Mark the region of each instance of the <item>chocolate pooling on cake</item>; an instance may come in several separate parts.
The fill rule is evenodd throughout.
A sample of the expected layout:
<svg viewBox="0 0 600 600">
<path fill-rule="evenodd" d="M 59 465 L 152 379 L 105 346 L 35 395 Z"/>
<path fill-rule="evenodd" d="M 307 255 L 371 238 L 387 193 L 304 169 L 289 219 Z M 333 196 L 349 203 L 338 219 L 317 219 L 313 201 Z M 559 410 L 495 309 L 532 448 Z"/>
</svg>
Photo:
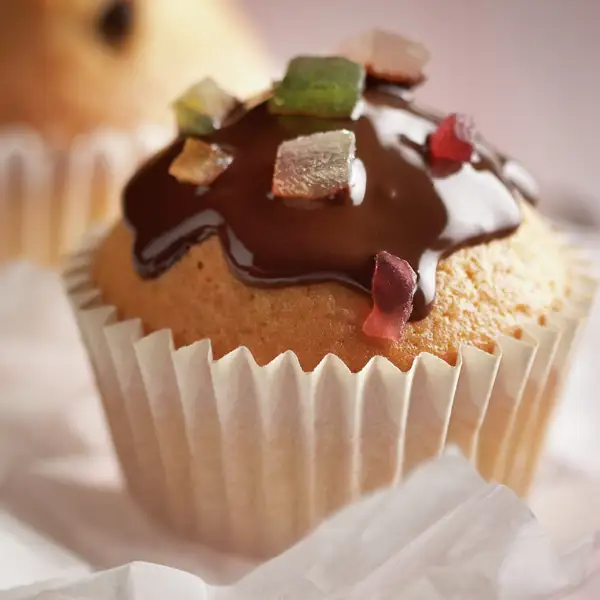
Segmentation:
<svg viewBox="0 0 600 600">
<path fill-rule="evenodd" d="M 517 229 L 521 221 L 518 190 L 503 175 L 505 160 L 478 138 L 467 161 L 435 157 L 428 140 L 448 132 L 448 122 L 413 103 L 405 96 L 406 86 L 365 77 L 355 63 L 334 57 L 304 57 L 291 62 L 289 72 L 270 97 L 248 109 L 228 118 L 220 114 L 211 133 L 199 135 L 204 142 L 232 159 L 209 185 L 195 185 L 170 175 L 171 166 L 181 154 L 186 142 L 183 136 L 143 167 L 127 185 L 124 201 L 125 218 L 134 234 L 134 258 L 140 276 L 153 279 L 168 269 L 194 245 L 216 235 L 233 272 L 248 285 L 273 286 L 336 281 L 370 294 L 377 255 L 383 251 L 408 262 L 418 277 L 410 320 L 424 319 L 434 304 L 437 262 L 459 249 L 508 236 Z M 315 178 L 310 165 L 332 170 Z M 291 165 L 295 152 L 303 164 Z M 219 96 L 219 109 L 227 103 Z M 417 80 L 412 62 L 411 78 Z M 394 67 L 386 63 L 386 73 Z"/>
</svg>

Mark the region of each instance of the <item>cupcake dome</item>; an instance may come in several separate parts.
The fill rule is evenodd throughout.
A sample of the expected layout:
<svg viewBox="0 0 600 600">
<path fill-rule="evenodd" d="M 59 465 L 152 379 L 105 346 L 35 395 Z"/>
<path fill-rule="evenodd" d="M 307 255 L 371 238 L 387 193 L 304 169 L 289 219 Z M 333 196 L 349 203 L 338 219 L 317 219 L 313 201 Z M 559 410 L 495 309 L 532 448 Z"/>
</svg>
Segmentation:
<svg viewBox="0 0 600 600">
<path fill-rule="evenodd" d="M 181 136 L 141 168 L 126 187 L 123 199 L 124 218 L 106 236 L 91 240 L 67 267 L 66 281 L 95 373 L 117 452 L 133 496 L 151 513 L 181 533 L 226 550 L 254 556 L 272 556 L 295 542 L 327 515 L 367 493 L 393 483 L 449 445 L 458 445 L 485 477 L 509 484 L 522 495 L 528 489 L 568 365 L 574 338 L 588 309 L 594 283 L 564 241 L 546 224 L 535 208 L 536 194 L 520 166 L 484 141 L 465 116 L 437 114 L 414 101 L 414 87 L 424 82 L 423 66 L 429 56 L 422 46 L 398 36 L 381 32 L 365 35 L 345 46 L 345 56 L 295 58 L 273 90 L 243 103 L 207 79 L 186 92 L 175 104 Z"/>
<path fill-rule="evenodd" d="M 548 229 L 524 195 L 530 193 L 513 176 L 516 164 L 481 140 L 473 144 L 453 138 L 467 153 L 454 160 L 434 145 L 459 126 L 455 114 L 445 119 L 410 100 L 407 82 L 395 83 L 372 75 L 358 83 L 359 64 L 339 58 L 307 57 L 294 60 L 274 96 L 242 111 L 233 107 L 233 121 L 201 137 L 212 148 L 220 148 L 230 161 L 209 183 L 176 172 L 190 146 L 179 140 L 143 168 L 128 185 L 124 195 L 124 223 L 117 226 L 98 253 L 93 272 L 106 300 L 116 305 L 125 317 L 140 317 L 149 331 L 170 328 L 179 346 L 210 338 L 216 359 L 241 346 L 247 346 L 259 364 L 267 364 L 284 351 L 293 350 L 305 370 L 313 370 L 328 353 L 337 355 L 356 372 L 375 356 L 384 356 L 405 371 L 421 352 L 430 352 L 454 365 L 460 344 L 468 343 L 489 351 L 498 333 L 514 334 L 523 324 L 562 307 L 570 291 L 562 242 Z M 408 314 L 412 322 L 393 335 L 366 335 L 363 325 L 373 305 L 377 255 L 383 251 L 409 262 L 418 279 Z M 342 86 L 362 90 L 360 100 L 351 96 L 347 107 L 332 104 Z M 326 91 L 323 105 L 322 81 L 336 80 L 337 88 Z M 306 102 L 306 106 L 280 107 L 277 102 Z M 392 299 L 390 314 L 401 305 L 401 299 Z M 321 88 L 310 91 L 311 76 Z M 387 294 L 399 294 L 392 286 Z"/>
</svg>

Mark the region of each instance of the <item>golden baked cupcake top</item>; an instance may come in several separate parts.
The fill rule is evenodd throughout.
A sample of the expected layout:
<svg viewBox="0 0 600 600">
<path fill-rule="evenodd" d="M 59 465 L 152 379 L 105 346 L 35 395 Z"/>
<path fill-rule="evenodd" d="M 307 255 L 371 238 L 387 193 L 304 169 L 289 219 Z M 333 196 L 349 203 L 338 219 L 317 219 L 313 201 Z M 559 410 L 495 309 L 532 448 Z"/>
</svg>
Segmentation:
<svg viewBox="0 0 600 600">
<path fill-rule="evenodd" d="M 462 115 L 440 116 L 414 103 L 411 88 L 425 80 L 422 70 L 429 56 L 423 47 L 397 35 L 377 31 L 345 45 L 345 54 L 355 60 L 339 56 L 305 56 L 291 60 L 284 78 L 262 97 L 243 104 L 222 90 L 211 80 L 205 80 L 187 92 L 175 105 L 182 136 L 135 175 L 125 191 L 124 216 L 134 235 L 134 263 L 142 278 L 158 278 L 193 247 L 216 235 L 232 272 L 247 284 L 261 287 L 337 282 L 373 296 L 374 306 L 362 329 L 370 336 L 399 341 L 407 321 L 424 319 L 434 305 L 437 262 L 460 249 L 511 235 L 521 225 L 523 196 L 531 195 L 513 175 L 516 164 L 485 143 L 475 132 L 470 120 Z"/>
</svg>

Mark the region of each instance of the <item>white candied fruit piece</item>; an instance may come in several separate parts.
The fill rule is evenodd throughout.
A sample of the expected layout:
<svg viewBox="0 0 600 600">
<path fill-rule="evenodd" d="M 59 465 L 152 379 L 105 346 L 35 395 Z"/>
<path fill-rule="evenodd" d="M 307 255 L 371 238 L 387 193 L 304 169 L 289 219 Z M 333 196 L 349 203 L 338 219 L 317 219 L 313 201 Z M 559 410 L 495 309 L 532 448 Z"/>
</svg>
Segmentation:
<svg viewBox="0 0 600 600">
<path fill-rule="evenodd" d="M 340 46 L 339 51 L 344 56 L 363 65 L 369 75 L 393 83 L 412 85 L 419 83 L 424 79 L 423 70 L 430 58 L 430 54 L 425 46 L 401 35 L 378 29 L 374 29 L 349 39 Z"/>
<path fill-rule="evenodd" d="M 273 180 L 272 191 L 274 196 L 282 198 L 303 198 L 311 200 L 322 199 L 349 189 L 352 173 L 352 168 L 355 157 L 356 144 L 354 133 L 347 130 L 337 130 L 299 137 L 282 143 L 278 149 Z"/>
</svg>

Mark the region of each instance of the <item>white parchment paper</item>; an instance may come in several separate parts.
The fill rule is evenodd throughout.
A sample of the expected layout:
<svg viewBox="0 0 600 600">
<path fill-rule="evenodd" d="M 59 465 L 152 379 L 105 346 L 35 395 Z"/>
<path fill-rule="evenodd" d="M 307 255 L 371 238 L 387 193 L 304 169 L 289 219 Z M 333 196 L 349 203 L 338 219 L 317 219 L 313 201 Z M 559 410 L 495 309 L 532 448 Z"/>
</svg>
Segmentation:
<svg viewBox="0 0 600 600">
<path fill-rule="evenodd" d="M 553 548 L 529 509 L 508 488 L 484 482 L 463 458 L 446 456 L 419 469 L 401 487 L 381 492 L 344 510 L 325 523 L 299 544 L 276 559 L 259 567 L 238 583 L 227 587 L 212 586 L 191 574 L 168 568 L 139 563 L 72 581 L 50 583 L 42 592 L 39 586 L 0 594 L 0 600 L 59 600 L 65 598 L 93 600 L 163 600 L 170 597 L 179 600 L 217 599 L 222 600 L 311 600 L 369 598 L 379 600 L 536 600 L 555 598 L 575 588 L 589 575 L 594 542 L 583 543 L 575 552 L 560 555 Z"/>
</svg>

